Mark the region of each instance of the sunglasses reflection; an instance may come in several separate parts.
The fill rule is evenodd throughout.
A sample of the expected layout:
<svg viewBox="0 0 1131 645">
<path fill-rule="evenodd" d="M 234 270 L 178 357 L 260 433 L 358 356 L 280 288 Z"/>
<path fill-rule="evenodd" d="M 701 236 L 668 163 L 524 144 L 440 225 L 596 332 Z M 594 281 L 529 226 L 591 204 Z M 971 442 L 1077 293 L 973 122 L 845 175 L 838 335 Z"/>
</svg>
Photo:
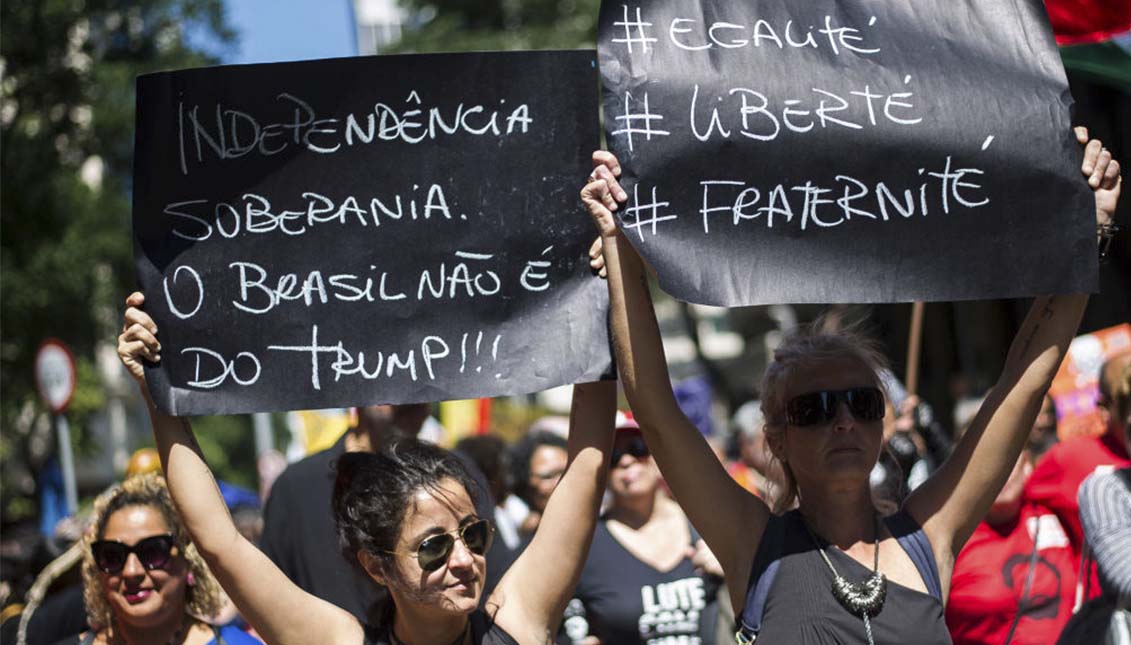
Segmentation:
<svg viewBox="0 0 1131 645">
<path fill-rule="evenodd" d="M 448 560 L 454 547 L 457 536 L 471 553 L 482 556 L 489 550 L 493 539 L 494 530 L 490 521 L 486 519 L 478 519 L 454 531 L 432 535 L 421 542 L 416 552 L 418 563 L 423 571 L 435 571 L 444 565 Z"/>
</svg>

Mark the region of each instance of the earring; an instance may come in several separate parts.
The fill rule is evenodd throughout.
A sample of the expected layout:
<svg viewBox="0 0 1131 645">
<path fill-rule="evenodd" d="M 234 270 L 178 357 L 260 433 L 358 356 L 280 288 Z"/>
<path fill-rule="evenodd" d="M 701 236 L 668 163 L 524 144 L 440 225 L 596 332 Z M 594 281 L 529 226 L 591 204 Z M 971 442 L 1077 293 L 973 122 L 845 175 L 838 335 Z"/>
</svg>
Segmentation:
<svg viewBox="0 0 1131 645">
<path fill-rule="evenodd" d="M 196 582 L 193 572 L 189 571 L 186 575 L 186 585 L 190 587 L 195 586 Z"/>
</svg>

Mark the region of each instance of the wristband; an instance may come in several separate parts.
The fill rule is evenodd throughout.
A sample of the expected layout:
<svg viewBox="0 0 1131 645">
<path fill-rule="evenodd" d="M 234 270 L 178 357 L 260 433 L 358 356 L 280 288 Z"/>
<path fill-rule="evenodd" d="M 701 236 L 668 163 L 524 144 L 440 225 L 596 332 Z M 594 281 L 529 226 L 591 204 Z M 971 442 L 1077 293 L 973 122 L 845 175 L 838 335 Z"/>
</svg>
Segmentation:
<svg viewBox="0 0 1131 645">
<path fill-rule="evenodd" d="M 1120 227 L 1112 223 L 1097 225 L 1098 247 L 1098 260 L 1102 265 L 1107 259 L 1111 245 L 1116 233 L 1120 230 Z"/>
</svg>

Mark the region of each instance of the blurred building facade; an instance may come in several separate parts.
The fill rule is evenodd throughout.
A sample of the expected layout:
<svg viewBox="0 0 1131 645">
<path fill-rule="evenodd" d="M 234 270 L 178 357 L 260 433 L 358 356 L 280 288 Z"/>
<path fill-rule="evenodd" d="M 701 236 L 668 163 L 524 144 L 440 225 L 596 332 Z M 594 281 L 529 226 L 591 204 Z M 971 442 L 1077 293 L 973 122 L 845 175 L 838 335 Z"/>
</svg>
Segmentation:
<svg viewBox="0 0 1131 645">
<path fill-rule="evenodd" d="M 407 12 L 401 8 L 396 0 L 353 0 L 357 46 L 359 55 L 372 55 L 382 53 L 400 40 L 403 26 L 406 20 Z"/>
</svg>

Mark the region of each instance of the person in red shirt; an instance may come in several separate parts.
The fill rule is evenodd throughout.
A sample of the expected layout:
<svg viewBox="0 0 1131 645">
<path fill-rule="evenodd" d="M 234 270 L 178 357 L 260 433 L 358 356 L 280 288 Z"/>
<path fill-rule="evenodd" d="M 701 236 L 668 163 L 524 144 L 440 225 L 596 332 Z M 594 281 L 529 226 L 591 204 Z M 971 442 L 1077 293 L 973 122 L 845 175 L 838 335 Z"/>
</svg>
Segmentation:
<svg viewBox="0 0 1131 645">
<path fill-rule="evenodd" d="M 1055 514 L 1038 504 L 1024 499 L 1023 489 L 1033 470 L 1033 454 L 1027 449 L 1021 455 L 1010 477 L 984 520 L 977 527 L 956 560 L 945 617 L 955 645 L 1033 645 L 1053 643 L 1072 614 L 1077 573 L 1076 561 L 1066 532 Z"/>
<path fill-rule="evenodd" d="M 1078 490 L 1083 481 L 1094 472 L 1128 466 L 1131 462 L 1124 438 L 1127 431 L 1122 420 L 1111 410 L 1112 384 L 1121 370 L 1131 363 L 1131 349 L 1109 359 L 1100 371 L 1098 408 L 1106 426 L 1105 434 L 1095 437 L 1080 437 L 1059 443 L 1049 450 L 1036 466 L 1025 488 L 1025 499 L 1042 505 L 1056 513 L 1067 532 L 1075 554 L 1078 558 L 1083 539 L 1077 498 Z"/>
</svg>

